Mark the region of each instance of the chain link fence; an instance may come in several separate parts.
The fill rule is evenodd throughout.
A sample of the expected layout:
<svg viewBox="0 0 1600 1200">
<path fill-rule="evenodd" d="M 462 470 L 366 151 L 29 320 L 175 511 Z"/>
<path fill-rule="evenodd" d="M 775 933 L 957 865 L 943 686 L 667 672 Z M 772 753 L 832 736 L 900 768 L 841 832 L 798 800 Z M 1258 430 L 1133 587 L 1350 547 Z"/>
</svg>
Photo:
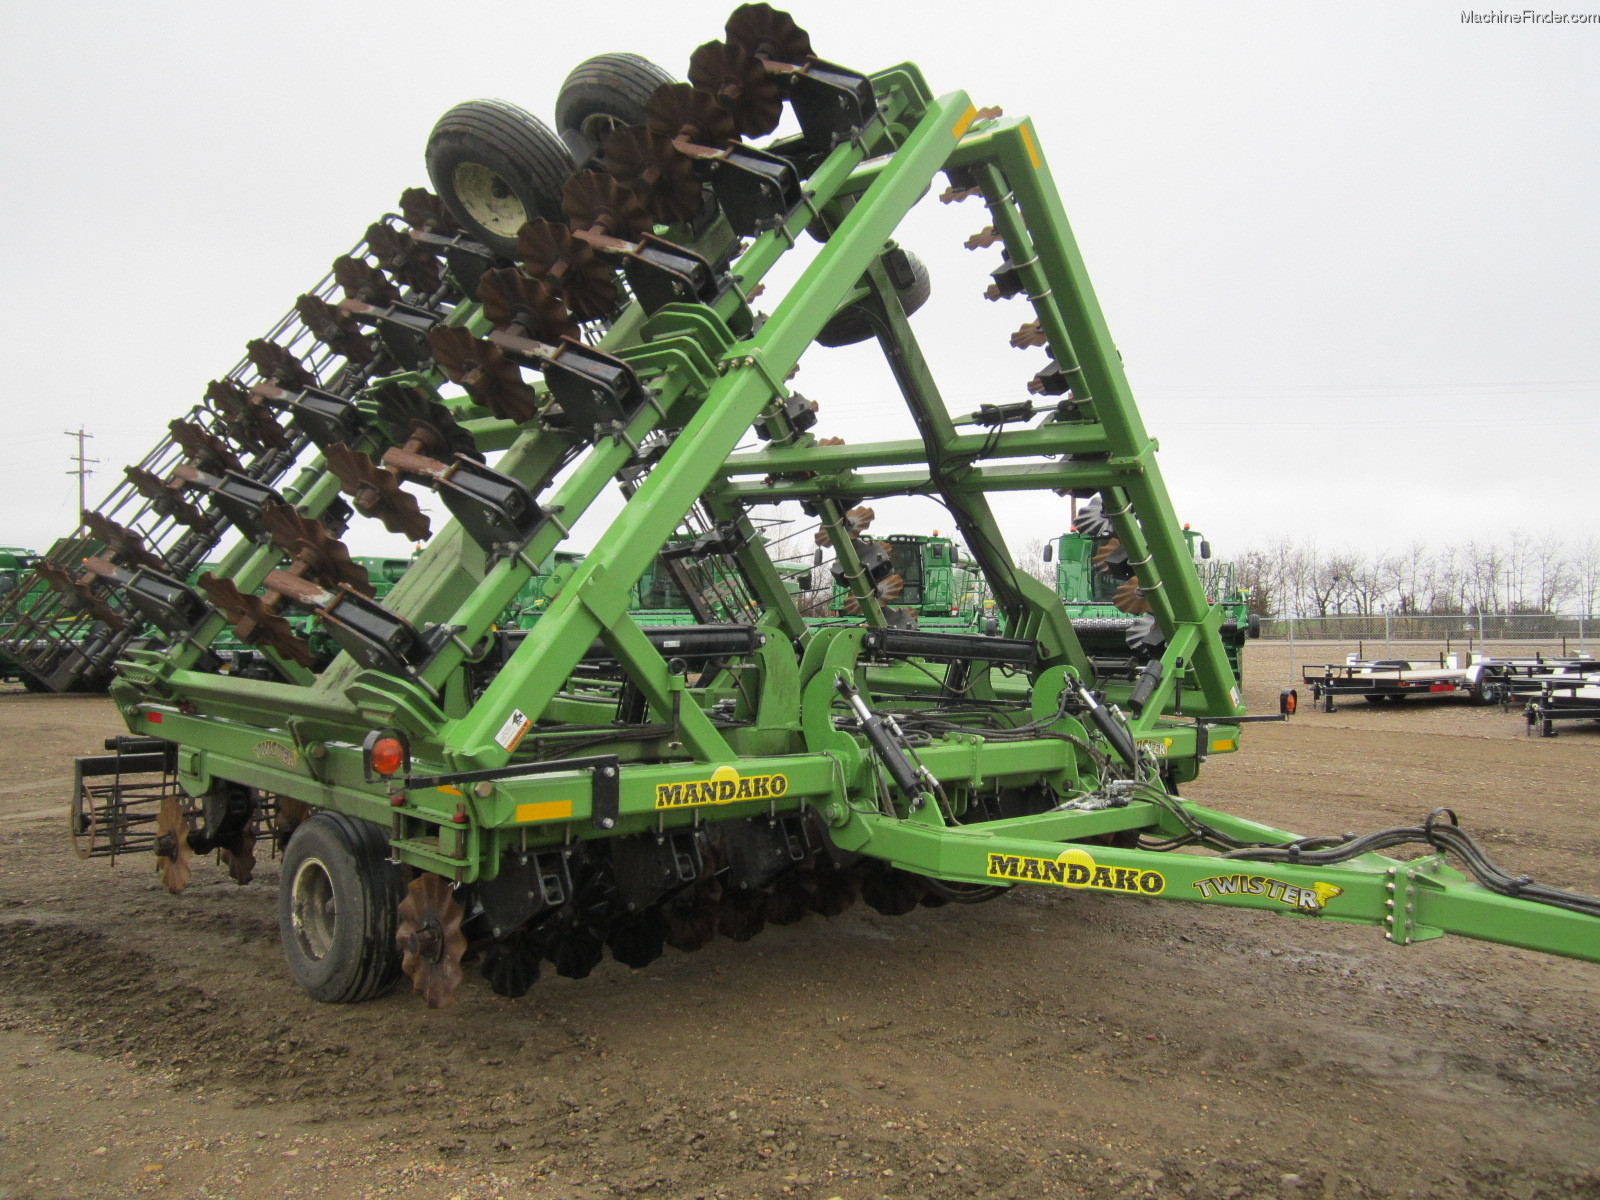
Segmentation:
<svg viewBox="0 0 1600 1200">
<path fill-rule="evenodd" d="M 1431 658 L 1446 653 L 1473 650 L 1493 655 L 1511 657 L 1600 651 L 1600 620 L 1595 615 L 1509 614 L 1384 615 L 1349 615 L 1264 619 L 1261 623 L 1261 639 L 1292 643 L 1336 644 L 1343 653 L 1353 652 L 1365 657 Z"/>
</svg>

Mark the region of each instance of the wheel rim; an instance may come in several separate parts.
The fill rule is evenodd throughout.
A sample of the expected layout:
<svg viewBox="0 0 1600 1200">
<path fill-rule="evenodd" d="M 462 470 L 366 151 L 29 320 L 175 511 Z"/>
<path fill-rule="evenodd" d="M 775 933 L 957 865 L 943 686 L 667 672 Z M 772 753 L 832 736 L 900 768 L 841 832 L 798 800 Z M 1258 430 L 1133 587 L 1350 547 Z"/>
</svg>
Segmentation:
<svg viewBox="0 0 1600 1200">
<path fill-rule="evenodd" d="M 333 944 L 337 922 L 337 907 L 330 873 L 322 861 L 311 857 L 301 864 L 296 873 L 292 887 L 292 924 L 299 947 L 309 960 L 320 961 L 329 953 Z"/>
<path fill-rule="evenodd" d="M 513 239 L 529 218 L 529 214 L 508 183 L 497 173 L 482 164 L 467 162 L 456 167 L 453 180 L 457 198 L 470 217 L 493 234 Z"/>
</svg>

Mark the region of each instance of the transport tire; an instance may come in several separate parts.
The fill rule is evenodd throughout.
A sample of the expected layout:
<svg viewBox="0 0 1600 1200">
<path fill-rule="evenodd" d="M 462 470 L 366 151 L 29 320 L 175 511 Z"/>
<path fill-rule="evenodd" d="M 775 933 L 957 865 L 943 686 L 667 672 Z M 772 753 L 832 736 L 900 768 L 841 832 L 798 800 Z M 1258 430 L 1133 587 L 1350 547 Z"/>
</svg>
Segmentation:
<svg viewBox="0 0 1600 1200">
<path fill-rule="evenodd" d="M 839 310 L 826 324 L 815 340 L 824 347 L 838 347 L 860 343 L 874 336 L 876 329 L 866 312 L 856 305 Z M 928 269 L 916 255 L 902 251 L 906 265 L 906 278 L 896 285 L 896 292 L 903 310 L 908 317 L 924 306 L 931 293 L 931 280 Z"/>
<path fill-rule="evenodd" d="M 435 190 L 464 229 L 504 258 L 515 258 L 517 234 L 523 224 L 535 217 L 563 221 L 561 196 L 564 183 L 573 170 L 571 157 L 561 139 L 537 118 L 509 102 L 477 98 L 456 105 L 440 118 L 427 138 L 426 167 Z"/>
<path fill-rule="evenodd" d="M 399 868 L 388 861 L 388 838 L 379 826 L 332 812 L 320 812 L 296 826 L 283 857 L 278 904 L 280 936 L 292 977 L 312 998 L 329 1003 L 353 1003 L 373 998 L 388 990 L 400 975 L 400 957 L 396 942 L 398 907 L 403 894 Z"/>
<path fill-rule="evenodd" d="M 607 137 L 617 129 L 645 124 L 645 103 L 661 85 L 676 82 L 669 72 L 637 54 L 619 52 L 596 55 L 575 67 L 560 87 L 555 109 L 555 125 L 574 162 L 581 167 L 596 165 Z"/>
<path fill-rule="evenodd" d="M 1362 698 L 1369 704 L 1374 705 L 1378 705 L 1384 702 L 1385 697 L 1378 695 L 1367 695 Z"/>
</svg>

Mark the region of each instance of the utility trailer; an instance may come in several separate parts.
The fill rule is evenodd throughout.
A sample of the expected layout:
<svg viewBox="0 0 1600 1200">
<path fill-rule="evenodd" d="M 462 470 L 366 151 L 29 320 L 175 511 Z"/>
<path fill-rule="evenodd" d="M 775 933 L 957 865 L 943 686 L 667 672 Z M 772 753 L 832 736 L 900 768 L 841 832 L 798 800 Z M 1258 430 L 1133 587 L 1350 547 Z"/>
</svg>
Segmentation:
<svg viewBox="0 0 1600 1200">
<path fill-rule="evenodd" d="M 1485 682 L 1486 676 L 1478 663 L 1463 664 L 1458 654 L 1441 655 L 1438 661 L 1397 659 L 1365 660 L 1354 654 L 1343 664 L 1303 664 L 1301 681 L 1311 687 L 1314 703 L 1325 712 L 1335 712 L 1336 700 L 1360 697 L 1370 704 L 1399 703 L 1415 698 L 1435 698 L 1465 695 L 1486 704 L 1493 699 Z"/>
<path fill-rule="evenodd" d="M 1600 664 L 1586 657 L 1558 667 L 1548 666 L 1544 672 L 1526 675 L 1518 679 L 1511 694 L 1525 697 L 1524 716 L 1529 734 L 1538 731 L 1542 737 L 1557 737 L 1555 723 L 1559 721 L 1600 720 Z"/>
<path fill-rule="evenodd" d="M 470 953 L 496 993 L 521 996 L 545 968 L 582 978 L 608 953 L 630 966 L 864 901 L 882 912 L 994 900 L 1021 885 L 1244 908 L 1375 925 L 1400 944 L 1449 932 L 1600 960 L 1600 903 L 1500 871 L 1447 813 L 1366 836 L 1297 837 L 1179 797 L 1208 758 L 1236 750 L 1247 716 L 1221 635 L 1223 613 L 1208 602 L 1031 122 L 929 87 L 910 63 L 865 75 L 819 58 L 789 16 L 755 3 L 692 56 L 686 84 L 635 55 L 603 54 L 573 71 L 556 107 L 561 139 L 514 105 L 473 100 L 444 115 L 428 143 L 434 195 L 418 190 L 337 270 L 345 294 L 305 306 L 323 366 L 307 368 L 286 340 L 257 350 L 259 381 L 228 392 L 214 438 L 236 456 L 244 428 L 295 449 L 296 474 L 273 458 L 231 516 L 253 529 L 194 590 L 123 540 L 63 591 L 86 608 L 142 603 L 166 644 L 123 647 L 111 691 L 129 731 L 111 753 L 80 761 L 72 827 L 85 856 L 151 852 L 168 888 L 181 892 L 196 854 L 218 853 L 238 881 L 250 879 L 258 836 L 280 842 L 279 926 L 291 974 L 316 999 L 349 1002 L 377 995 L 404 973 L 431 1006 L 451 1002 Z M 927 293 L 927 272 L 892 238 L 910 208 L 927 194 L 987 210 L 968 247 L 996 251 L 990 294 L 1027 308 L 1010 350 L 1048 355 L 1017 403 L 995 407 L 975 433 L 951 419 L 907 316 Z M 988 499 L 1007 491 L 1094 492 L 1163 639 L 1131 680 L 1099 677 L 1054 591 L 1016 567 Z M 878 590 L 893 564 L 851 513 L 896 494 L 942 504 L 993 598 L 998 630 L 992 635 L 892 627 Z M 825 408 L 788 386 L 804 353 L 870 337 L 878 343 L 917 436 L 852 445 L 813 434 Z M 862 619 L 827 629 L 808 625 L 756 530 L 755 513 L 792 499 L 818 521 Z M 743 619 L 647 628 L 628 613 L 631 585 L 676 537 L 692 540 L 685 568 L 739 583 Z M 435 490 L 453 515 L 381 603 L 341 551 L 330 509 L 410 529 L 417 487 Z M 530 628 L 503 628 L 500 615 L 611 485 L 625 503 Z M 159 464 L 158 493 L 209 511 L 240 491 L 196 461 L 199 444 Z M 272 681 L 219 674 L 207 649 L 227 625 L 275 668 Z M 761 316 L 750 305 L 779 261 L 794 254 L 801 270 Z M 324 661 L 284 618 L 308 612 L 340 652 Z M 1434 851 L 1406 861 L 1379 853 L 1400 844 Z M 798 133 L 771 137 L 787 113 Z"/>
</svg>

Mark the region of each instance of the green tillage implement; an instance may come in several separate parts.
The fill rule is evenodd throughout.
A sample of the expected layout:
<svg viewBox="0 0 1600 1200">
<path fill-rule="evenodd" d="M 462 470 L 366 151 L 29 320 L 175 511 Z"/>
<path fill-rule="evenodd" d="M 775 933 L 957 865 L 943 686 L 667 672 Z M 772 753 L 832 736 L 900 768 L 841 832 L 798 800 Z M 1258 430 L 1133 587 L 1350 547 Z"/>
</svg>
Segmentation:
<svg viewBox="0 0 1600 1200">
<path fill-rule="evenodd" d="M 1220 632 L 1224 614 L 1208 602 L 1030 120 L 977 109 L 963 92 L 934 96 L 910 64 L 866 78 L 817 59 L 786 16 L 752 4 L 729 20 L 729 42 L 697 50 L 689 85 L 666 85 L 650 99 L 657 131 L 607 142 L 606 175 L 579 172 L 564 190 L 569 227 L 535 221 L 522 229 L 526 274 L 471 273 L 471 252 L 441 215 L 412 222 L 419 246 L 449 241 L 451 284 L 430 295 L 434 359 L 398 378 L 453 419 L 492 468 L 447 449 L 418 454 L 418 425 L 352 418 L 336 456 L 358 513 L 395 515 L 398 482 L 436 488 L 455 514 L 381 604 L 323 579 L 317 553 L 244 541 L 220 568 L 245 593 L 263 585 L 313 614 L 345 653 L 317 672 L 287 661 L 295 643 L 279 637 L 280 681 L 241 680 L 196 668 L 225 619 L 214 612 L 166 650 L 127 653 L 112 692 L 132 734 L 118 749 L 160 778 L 151 847 L 175 887 L 192 852 L 220 848 L 236 863 L 268 813 L 286 831 L 279 914 L 291 973 L 316 998 L 346 1002 L 377 994 L 403 969 L 431 1005 L 450 1001 L 472 945 L 496 991 L 521 995 L 548 962 L 564 975 L 587 975 L 604 952 L 637 967 L 663 952 L 843 908 L 859 895 L 882 911 L 990 899 L 1021 883 L 1377 924 L 1398 943 L 1450 932 L 1600 961 L 1598 902 L 1500 874 L 1452 821 L 1360 838 L 1301 839 L 1177 798 L 1208 756 L 1236 749 L 1246 715 Z M 978 200 L 991 225 L 973 241 L 1003 249 L 994 289 L 1031 307 L 1014 344 L 1047 348 L 1046 406 L 1020 401 L 975 434 L 949 415 L 901 305 L 908 261 L 890 237 L 943 173 L 947 201 Z M 1166 640 L 1134 680 L 1098 679 L 1056 594 L 1015 566 L 988 501 L 995 492 L 1097 492 Z M 889 628 L 876 589 L 890 565 L 845 519 L 850 506 L 910 493 L 942 503 L 995 603 L 996 634 Z M 878 340 L 918 434 L 907 440 L 821 445 L 808 430 L 817 412 L 784 382 L 829 323 L 846 312 Z M 647 629 L 629 613 L 632 585 L 684 529 L 756 602 L 757 621 Z M 809 628 L 756 533 L 751 511 L 793 499 L 819 520 L 864 619 L 853 626 Z M 617 478 L 626 502 L 531 628 L 498 630 L 503 611 Z M 82 762 L 74 828 L 90 853 L 129 851 L 130 803 L 93 781 L 113 768 Z M 441 141 L 432 175 L 462 224 L 505 233 L 449 164 L 474 148 Z M 342 477 L 314 455 L 279 495 L 312 518 L 337 498 Z M 747 302 L 781 259 L 798 251 L 808 260 L 762 321 Z M 365 284 L 339 309 L 351 327 L 398 321 Z M 787 101 L 802 133 L 752 148 L 719 113 L 755 137 L 775 126 L 777 97 Z M 631 286 L 605 311 L 588 289 L 620 262 Z M 1437 855 L 1403 863 L 1377 852 L 1412 841 Z M 586 311 L 585 341 L 572 339 L 564 305 Z M 374 377 L 362 396 L 393 399 L 393 381 Z M 325 322 L 324 336 L 355 348 L 349 329 Z M 630 201 L 607 178 L 639 182 Z M 753 426 L 766 445 L 739 453 Z M 469 394 L 443 393 L 447 371 Z M 630 203 L 656 206 L 642 224 Z"/>
</svg>

